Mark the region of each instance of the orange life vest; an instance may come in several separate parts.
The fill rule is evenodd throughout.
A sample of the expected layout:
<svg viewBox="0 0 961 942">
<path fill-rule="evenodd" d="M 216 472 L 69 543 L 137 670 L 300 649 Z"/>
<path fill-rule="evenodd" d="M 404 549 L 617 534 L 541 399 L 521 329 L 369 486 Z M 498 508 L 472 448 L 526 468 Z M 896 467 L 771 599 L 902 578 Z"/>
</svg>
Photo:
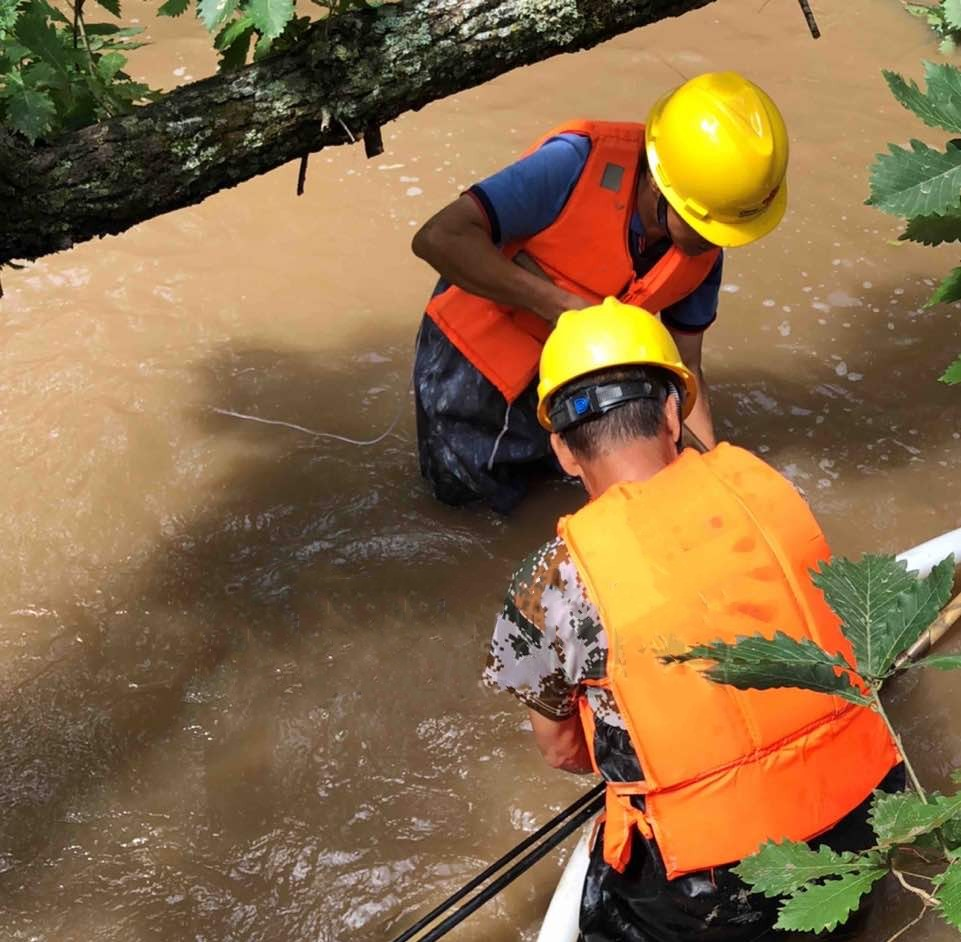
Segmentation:
<svg viewBox="0 0 961 942">
<path fill-rule="evenodd" d="M 633 828 L 656 841 L 670 877 L 731 863 L 750 855 L 767 839 L 807 840 L 827 830 L 863 801 L 899 759 L 894 743 L 877 713 L 836 697 L 792 688 L 742 691 L 710 682 L 691 663 L 663 665 L 658 655 L 681 652 L 698 643 L 782 631 L 795 638 L 807 638 L 853 662 L 852 653 L 835 617 L 808 573 L 830 554 L 826 541 L 809 508 L 789 482 L 762 461 L 725 443 L 703 456 L 689 450 L 647 482 L 616 485 L 558 526 L 608 636 L 607 679 L 645 776 L 641 783 L 607 783 L 604 858 L 619 871 L 629 861 Z M 593 751 L 593 717 L 583 698 L 581 712 L 589 745 Z M 630 802 L 633 795 L 644 795 L 643 813 Z"/>
<path fill-rule="evenodd" d="M 531 153 L 548 139 L 567 132 L 589 137 L 592 146 L 587 162 L 561 214 L 550 226 L 528 239 L 506 245 L 502 252 L 512 260 L 521 250 L 533 259 L 555 284 L 596 304 L 609 295 L 656 313 L 688 296 L 704 281 L 716 261 L 720 249 L 689 258 L 673 246 L 643 278 L 636 278 L 627 239 L 644 149 L 644 126 L 640 124 L 581 121 L 556 127 L 524 153 Z M 541 349 L 553 326 L 533 312 L 508 308 L 452 285 L 429 301 L 426 312 L 461 353 L 512 403 L 536 376 Z"/>
</svg>

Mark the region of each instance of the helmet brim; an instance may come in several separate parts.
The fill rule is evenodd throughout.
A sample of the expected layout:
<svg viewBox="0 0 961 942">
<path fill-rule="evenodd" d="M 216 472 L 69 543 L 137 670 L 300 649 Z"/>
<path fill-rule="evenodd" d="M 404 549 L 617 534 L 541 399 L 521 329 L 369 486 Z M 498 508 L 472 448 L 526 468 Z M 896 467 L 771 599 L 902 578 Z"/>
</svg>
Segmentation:
<svg viewBox="0 0 961 942">
<path fill-rule="evenodd" d="M 734 248 L 744 246 L 760 239 L 768 234 L 778 226 L 786 211 L 788 197 L 786 180 L 780 186 L 771 203 L 759 214 L 739 223 L 728 223 L 713 219 L 703 220 L 691 213 L 673 191 L 669 189 L 663 194 L 669 203 L 683 220 L 700 235 L 714 245 L 723 248 Z"/>
</svg>

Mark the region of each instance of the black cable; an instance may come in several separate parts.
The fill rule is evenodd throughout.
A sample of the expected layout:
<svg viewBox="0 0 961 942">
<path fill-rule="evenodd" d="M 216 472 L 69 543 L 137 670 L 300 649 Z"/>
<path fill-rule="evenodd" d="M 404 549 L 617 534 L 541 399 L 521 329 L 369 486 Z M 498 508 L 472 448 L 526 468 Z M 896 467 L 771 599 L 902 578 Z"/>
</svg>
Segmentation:
<svg viewBox="0 0 961 942">
<path fill-rule="evenodd" d="M 601 794 L 553 834 L 468 902 L 419 939 L 418 942 L 435 942 L 474 912 L 544 856 L 552 849 L 593 817 L 604 805 L 605 798 Z"/>
<path fill-rule="evenodd" d="M 588 818 L 596 812 L 603 802 L 603 795 L 606 785 L 602 782 L 582 796 L 535 832 L 527 837 L 506 854 L 492 864 L 397 937 L 391 942 L 406 942 L 432 922 L 441 914 L 463 898 L 524 851 L 586 805 L 590 805 L 591 809 Z M 551 844 L 548 850 L 556 844 Z M 569 829 L 564 836 L 570 833 Z"/>
</svg>

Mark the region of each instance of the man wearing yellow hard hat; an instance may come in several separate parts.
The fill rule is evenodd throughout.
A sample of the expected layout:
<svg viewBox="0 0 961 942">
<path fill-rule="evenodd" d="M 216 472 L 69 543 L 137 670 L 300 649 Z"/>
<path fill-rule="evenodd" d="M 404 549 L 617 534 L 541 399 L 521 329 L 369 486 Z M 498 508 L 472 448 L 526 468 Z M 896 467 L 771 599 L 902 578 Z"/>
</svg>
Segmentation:
<svg viewBox="0 0 961 942">
<path fill-rule="evenodd" d="M 735 72 L 701 74 L 662 97 L 651 109 L 646 124 L 574 120 L 547 133 L 515 163 L 474 186 L 430 219 L 414 237 L 413 250 L 441 275 L 419 330 L 414 370 L 420 466 L 436 497 L 453 505 L 480 499 L 506 513 L 524 496 L 532 470 L 551 461 L 547 437 L 536 421 L 535 379 L 540 351 L 561 311 L 594 305 L 607 295 L 659 313 L 689 371 L 701 381 L 702 391 L 687 421 L 691 431 L 710 446 L 715 438 L 701 363 L 702 336 L 716 316 L 724 248 L 748 244 L 770 232 L 782 218 L 786 204 L 787 133 L 778 107 L 761 89 Z"/>
<path fill-rule="evenodd" d="M 777 901 L 751 895 L 731 867 L 769 840 L 812 840 L 840 851 L 865 849 L 875 842 L 866 816 L 872 791 L 903 788 L 903 766 L 883 719 L 871 710 L 830 696 L 787 688 L 743 691 L 710 683 L 691 663 L 664 663 L 661 658 L 713 640 L 779 632 L 835 650 L 847 650 L 835 617 L 807 574 L 831 554 L 823 534 L 799 492 L 774 469 L 742 449 L 724 443 L 703 454 L 677 450 L 683 421 L 696 407 L 698 386 L 667 329 L 650 313 L 608 298 L 599 306 L 562 314 L 541 355 L 538 414 L 561 466 L 584 483 L 590 502 L 558 523 L 558 534 L 517 568 L 493 636 L 484 680 L 526 705 L 537 745 L 550 765 L 572 772 L 598 772 L 607 782 L 606 814 L 595 838 L 581 900 L 580 927 L 582 942 L 754 942 L 773 926 Z"/>
</svg>

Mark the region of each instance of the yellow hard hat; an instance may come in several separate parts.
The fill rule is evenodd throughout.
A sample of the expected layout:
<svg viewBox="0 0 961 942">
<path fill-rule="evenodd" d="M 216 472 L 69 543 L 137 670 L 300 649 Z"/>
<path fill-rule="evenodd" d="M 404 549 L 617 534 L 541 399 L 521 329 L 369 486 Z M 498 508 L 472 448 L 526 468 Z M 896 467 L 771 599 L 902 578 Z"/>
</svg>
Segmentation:
<svg viewBox="0 0 961 942">
<path fill-rule="evenodd" d="M 609 296 L 600 305 L 562 313 L 544 346 L 540 360 L 540 377 L 538 387 L 538 420 L 548 431 L 552 428 L 549 413 L 551 396 L 560 388 L 583 376 L 598 371 L 629 365 L 654 366 L 670 371 L 678 377 L 686 393 L 683 404 L 683 416 L 687 416 L 693 407 L 697 394 L 697 384 L 694 376 L 683 363 L 673 338 L 657 317 L 643 309 L 622 303 Z"/>
<path fill-rule="evenodd" d="M 787 131 L 778 107 L 764 91 L 736 72 L 707 73 L 693 78 L 658 100 L 649 113 L 645 134 L 648 165 L 661 192 L 678 214 L 700 235 L 717 246 L 734 247 L 747 244 L 771 232 L 784 216 L 787 200 L 786 174 L 789 150 Z"/>
</svg>

